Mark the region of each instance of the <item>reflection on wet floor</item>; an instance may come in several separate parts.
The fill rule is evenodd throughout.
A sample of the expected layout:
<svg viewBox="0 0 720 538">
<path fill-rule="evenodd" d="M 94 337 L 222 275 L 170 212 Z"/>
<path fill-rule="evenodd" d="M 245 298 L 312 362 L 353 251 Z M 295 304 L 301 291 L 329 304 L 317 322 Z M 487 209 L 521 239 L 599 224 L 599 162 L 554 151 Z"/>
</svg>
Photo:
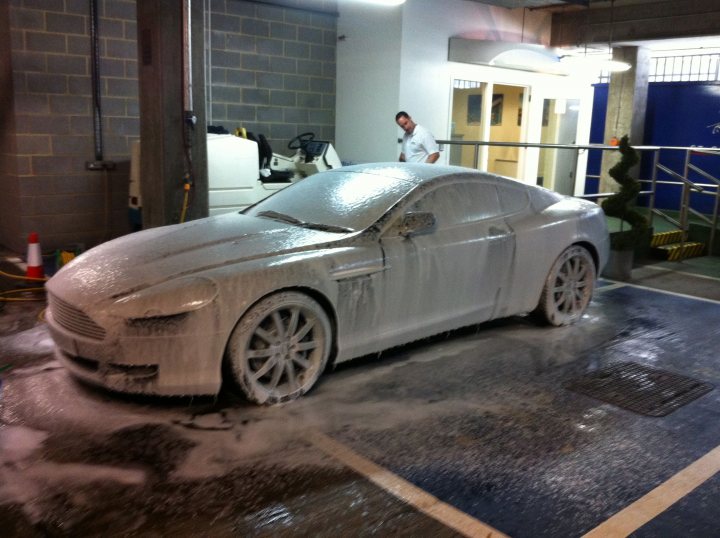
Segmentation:
<svg viewBox="0 0 720 538">
<path fill-rule="evenodd" d="M 720 304 L 610 283 L 598 293 L 585 319 L 576 326 L 550 329 L 525 318 L 511 318 L 468 328 L 348 364 L 323 378 L 316 390 L 299 401 L 281 407 L 257 408 L 226 392 L 217 399 L 143 399 L 112 394 L 79 384 L 54 362 L 38 306 L 0 312 L 2 357 L 14 367 L 1 374 L 4 380 L 0 412 L 0 520 L 8 536 L 60 535 L 85 536 L 208 535 L 217 536 L 364 535 L 435 536 L 478 535 L 476 529 L 494 529 L 511 537 L 580 536 L 600 526 L 720 446 L 720 397 L 717 388 L 662 417 L 644 416 L 564 388 L 567 381 L 614 364 L 631 361 L 717 385 L 720 377 L 716 356 Z M 711 475 L 715 459 L 703 465 L 710 474 L 646 521 L 634 520 L 633 536 L 713 536 L 718 529 L 718 480 Z M 360 457 L 356 467 L 342 454 Z"/>
</svg>

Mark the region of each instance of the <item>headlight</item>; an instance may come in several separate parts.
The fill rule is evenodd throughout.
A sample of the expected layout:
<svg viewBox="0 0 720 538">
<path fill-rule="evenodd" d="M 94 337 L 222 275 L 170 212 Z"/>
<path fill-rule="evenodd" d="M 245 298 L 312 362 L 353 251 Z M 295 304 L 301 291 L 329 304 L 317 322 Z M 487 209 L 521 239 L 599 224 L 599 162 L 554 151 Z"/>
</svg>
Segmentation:
<svg viewBox="0 0 720 538">
<path fill-rule="evenodd" d="M 113 313 L 127 319 L 140 319 L 173 316 L 199 310 L 212 302 L 217 296 L 218 291 L 215 283 L 207 278 L 199 277 L 186 277 L 169 281 L 126 296 L 114 302 L 112 309 Z"/>
</svg>

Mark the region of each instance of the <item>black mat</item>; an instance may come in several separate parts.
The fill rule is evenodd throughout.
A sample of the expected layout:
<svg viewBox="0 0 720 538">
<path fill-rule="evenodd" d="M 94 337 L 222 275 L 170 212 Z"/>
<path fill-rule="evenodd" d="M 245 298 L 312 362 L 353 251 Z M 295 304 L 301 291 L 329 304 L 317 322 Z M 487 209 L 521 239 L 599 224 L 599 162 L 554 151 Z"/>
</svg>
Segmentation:
<svg viewBox="0 0 720 538">
<path fill-rule="evenodd" d="M 685 376 L 632 362 L 621 362 L 592 372 L 566 383 L 565 388 L 640 414 L 657 417 L 664 416 L 707 393 L 713 389 L 713 385 Z"/>
</svg>

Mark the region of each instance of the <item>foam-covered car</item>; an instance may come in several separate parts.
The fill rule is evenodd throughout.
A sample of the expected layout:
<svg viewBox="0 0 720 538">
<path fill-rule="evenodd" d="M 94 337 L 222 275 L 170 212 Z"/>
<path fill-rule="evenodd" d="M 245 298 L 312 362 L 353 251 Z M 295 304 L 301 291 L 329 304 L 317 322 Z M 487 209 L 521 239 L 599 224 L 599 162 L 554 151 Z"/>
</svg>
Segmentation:
<svg viewBox="0 0 720 538">
<path fill-rule="evenodd" d="M 591 300 L 597 275 L 608 259 L 608 232 L 602 211 L 596 204 L 505 178 L 458 167 L 403 163 L 378 163 L 344 167 L 311 176 L 242 211 L 133 233 L 95 247 L 63 267 L 48 283 L 48 320 L 58 357 L 72 374 L 88 382 L 119 391 L 165 395 L 217 394 L 224 381 L 238 385 L 250 401 L 269 404 L 295 399 L 310 389 L 329 365 L 413 341 L 423 337 L 500 317 L 537 312 L 553 326 L 570 324 L 581 318 Z"/>
</svg>

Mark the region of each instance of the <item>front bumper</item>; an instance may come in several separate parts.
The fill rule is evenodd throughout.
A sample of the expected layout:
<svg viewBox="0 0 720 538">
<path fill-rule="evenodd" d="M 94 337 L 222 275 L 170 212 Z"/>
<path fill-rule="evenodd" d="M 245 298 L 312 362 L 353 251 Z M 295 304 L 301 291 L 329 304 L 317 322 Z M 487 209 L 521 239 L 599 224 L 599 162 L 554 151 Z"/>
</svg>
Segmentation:
<svg viewBox="0 0 720 538">
<path fill-rule="evenodd" d="M 119 330 L 108 330 L 102 339 L 91 338 L 77 334 L 60 325 L 53 317 L 53 312 L 49 310 L 46 317 L 51 335 L 56 345 L 55 356 L 71 374 L 87 382 L 119 392 L 160 395 L 209 395 L 218 393 L 222 384 L 221 365 L 225 342 L 223 337 L 217 332 L 199 330 L 203 325 L 199 319 L 208 315 L 197 312 L 192 313 L 193 320 L 181 325 L 182 332 L 147 331 L 147 334 L 118 334 Z"/>
</svg>

